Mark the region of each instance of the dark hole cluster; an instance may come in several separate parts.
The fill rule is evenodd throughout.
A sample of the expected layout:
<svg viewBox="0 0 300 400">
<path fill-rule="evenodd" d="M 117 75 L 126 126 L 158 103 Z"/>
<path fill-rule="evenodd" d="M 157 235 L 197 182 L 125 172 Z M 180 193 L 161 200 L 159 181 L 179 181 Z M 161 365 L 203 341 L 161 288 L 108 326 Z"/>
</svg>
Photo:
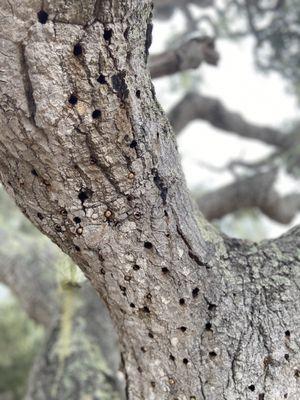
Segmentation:
<svg viewBox="0 0 300 400">
<path fill-rule="evenodd" d="M 80 224 L 81 220 L 82 219 L 78 217 L 74 217 L 73 221 L 77 224 Z"/>
<path fill-rule="evenodd" d="M 46 23 L 48 19 L 48 13 L 43 10 L 41 10 L 37 13 L 38 21 L 42 24 L 46 24 Z"/>
<path fill-rule="evenodd" d="M 38 212 L 37 215 L 37 217 L 41 220 L 45 219 L 44 218 L 42 214 Z"/>
<path fill-rule="evenodd" d="M 110 42 L 112 37 L 113 33 L 112 29 L 105 29 L 104 32 L 103 36 L 106 41 Z"/>
<path fill-rule="evenodd" d="M 106 84 L 107 82 L 105 76 L 102 74 L 101 73 L 97 79 L 97 82 L 101 84 Z"/>
<path fill-rule="evenodd" d="M 209 322 L 207 322 L 205 326 L 205 328 L 208 332 L 209 331 L 212 329 L 212 324 Z"/>
<path fill-rule="evenodd" d="M 81 44 L 77 43 L 78 44 L 75 44 L 73 49 L 73 53 L 76 57 L 80 56 L 83 52 L 83 50 Z"/>
<path fill-rule="evenodd" d="M 253 392 L 255 391 L 255 385 L 252 384 L 248 386 L 248 389 Z"/>
<path fill-rule="evenodd" d="M 93 119 L 97 119 L 101 117 L 101 111 L 98 109 L 94 110 L 92 113 L 92 117 Z"/>
<path fill-rule="evenodd" d="M 78 99 L 76 95 L 72 94 L 71 94 L 68 100 L 71 105 L 76 105 L 78 101 Z"/>
<path fill-rule="evenodd" d="M 132 140 L 132 142 L 130 144 L 130 148 L 136 148 L 137 146 L 137 141 L 136 140 Z"/>
<path fill-rule="evenodd" d="M 211 304 L 211 302 L 208 306 L 208 310 L 211 311 L 215 311 L 217 307 L 215 304 Z"/>
<path fill-rule="evenodd" d="M 211 358 L 215 358 L 217 355 L 218 354 L 214 351 L 210 351 L 209 353 L 209 357 Z"/>
</svg>

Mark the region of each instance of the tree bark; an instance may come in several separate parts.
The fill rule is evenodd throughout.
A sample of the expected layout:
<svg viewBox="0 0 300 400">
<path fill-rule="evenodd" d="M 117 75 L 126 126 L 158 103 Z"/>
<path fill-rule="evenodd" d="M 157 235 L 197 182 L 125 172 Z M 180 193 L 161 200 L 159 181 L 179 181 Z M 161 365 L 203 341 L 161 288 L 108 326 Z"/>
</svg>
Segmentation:
<svg viewBox="0 0 300 400">
<path fill-rule="evenodd" d="M 28 218 L 66 252 L 81 268 L 105 301 L 118 331 L 121 347 L 127 399 L 170 400 L 256 399 L 275 400 L 287 397 L 296 400 L 299 396 L 300 357 L 299 348 L 300 321 L 299 316 L 299 229 L 276 241 L 256 244 L 225 238 L 196 214 L 185 185 L 176 148 L 175 138 L 165 117 L 157 103 L 146 63 L 151 33 L 151 3 L 146 0 L 131 0 L 85 1 L 83 10 L 79 2 L 45 1 L 44 13 L 35 16 L 41 2 L 22 1 L 17 9 L 1 1 L 1 11 L 5 22 L 1 28 L 1 137 L 0 156 L 1 180 Z"/>
</svg>

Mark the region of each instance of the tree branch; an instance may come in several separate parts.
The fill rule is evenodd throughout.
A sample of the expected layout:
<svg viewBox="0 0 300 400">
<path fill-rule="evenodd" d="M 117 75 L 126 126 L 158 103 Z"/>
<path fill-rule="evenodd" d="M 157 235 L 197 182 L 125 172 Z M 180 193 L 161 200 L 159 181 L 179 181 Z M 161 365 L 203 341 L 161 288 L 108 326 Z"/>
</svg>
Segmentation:
<svg viewBox="0 0 300 400">
<path fill-rule="evenodd" d="M 207 37 L 202 37 L 194 37 L 183 43 L 177 48 L 155 55 L 151 56 L 149 66 L 151 74 L 153 79 L 161 77 L 190 69 L 196 69 L 204 62 L 210 65 L 216 66 L 219 59 L 219 55 L 215 48 L 215 44 L 214 39 Z"/>
<path fill-rule="evenodd" d="M 203 8 L 212 7 L 214 3 L 214 0 L 154 0 L 155 12 L 155 16 L 159 19 L 165 20 L 170 18 L 176 9 L 177 8 L 181 8 L 186 5 L 195 5 L 198 7 Z"/>
<path fill-rule="evenodd" d="M 266 215 L 272 219 L 283 224 L 289 224 L 300 210 L 300 194 L 295 193 L 283 196 L 276 192 L 274 185 L 277 174 L 275 170 L 257 174 L 248 178 L 241 179 L 231 184 L 222 187 L 214 191 L 196 197 L 197 203 L 204 216 L 209 220 L 217 219 L 235 211 L 242 209 L 257 207 Z"/>
<path fill-rule="evenodd" d="M 257 125 L 247 121 L 239 114 L 229 110 L 217 99 L 199 94 L 194 92 L 190 92 L 184 96 L 174 108 L 170 111 L 169 116 L 170 121 L 176 133 L 179 134 L 192 120 L 199 119 L 209 122 L 213 126 L 222 130 L 234 133 L 245 138 L 255 139 L 270 145 L 285 149 L 289 148 L 294 139 L 292 136 L 287 135 L 273 128 Z"/>
</svg>

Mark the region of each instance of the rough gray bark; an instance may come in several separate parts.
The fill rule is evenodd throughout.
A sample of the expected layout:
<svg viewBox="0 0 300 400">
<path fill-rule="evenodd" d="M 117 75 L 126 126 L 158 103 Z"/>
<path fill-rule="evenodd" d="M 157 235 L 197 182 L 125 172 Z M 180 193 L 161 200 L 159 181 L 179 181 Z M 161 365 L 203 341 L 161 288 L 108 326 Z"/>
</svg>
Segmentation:
<svg viewBox="0 0 300 400">
<path fill-rule="evenodd" d="M 14 9 L 4 1 L 0 2 L 4 23 L 1 28 L 1 122 L 0 155 L 1 179 L 24 213 L 80 266 L 104 300 L 117 327 L 121 346 L 127 399 L 234 400 L 243 399 L 278 400 L 284 398 L 298 400 L 300 368 L 299 338 L 300 324 L 299 256 L 297 248 L 300 236 L 298 229 L 275 241 L 256 244 L 224 238 L 201 217 L 196 215 L 185 185 L 176 149 L 175 138 L 163 113 L 157 103 L 145 61 L 150 41 L 150 0 L 85 1 L 84 13 L 79 2 L 62 3 L 58 1 L 45 2 L 45 9 L 50 15 L 45 25 L 35 19 L 41 3 L 27 0 Z"/>
<path fill-rule="evenodd" d="M 171 75 L 181 71 L 181 72 L 189 69 L 196 69 L 204 62 L 210 65 L 216 66 L 219 59 L 219 53 L 216 51 L 214 39 L 207 37 L 194 37 L 184 42 L 176 48 L 163 52 L 163 53 L 151 56 L 149 64 L 149 68 L 153 79 Z"/>
<path fill-rule="evenodd" d="M 277 175 L 277 171 L 273 170 L 262 173 L 258 173 L 250 177 L 245 178 L 241 178 L 230 184 L 204 194 L 195 196 L 197 203 L 201 211 L 208 220 L 218 219 L 228 214 L 241 209 L 252 208 L 258 208 L 262 212 L 273 220 L 285 224 L 291 223 L 296 216 L 300 209 L 300 194 L 296 193 L 291 193 L 284 196 L 279 194 L 274 188 L 275 181 Z"/>
</svg>

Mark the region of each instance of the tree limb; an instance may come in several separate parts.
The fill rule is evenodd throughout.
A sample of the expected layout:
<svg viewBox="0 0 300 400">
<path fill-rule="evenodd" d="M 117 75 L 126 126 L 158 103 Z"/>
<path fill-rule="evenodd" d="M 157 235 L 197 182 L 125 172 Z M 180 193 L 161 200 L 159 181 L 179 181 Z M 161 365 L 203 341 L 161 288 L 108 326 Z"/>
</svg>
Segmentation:
<svg viewBox="0 0 300 400">
<path fill-rule="evenodd" d="M 204 62 L 210 65 L 216 66 L 219 59 L 219 55 L 215 48 L 215 44 L 214 39 L 207 37 L 193 37 L 176 48 L 156 55 L 151 55 L 149 66 L 152 78 L 154 79 L 173 74 L 190 69 L 196 69 Z"/>
<path fill-rule="evenodd" d="M 222 130 L 234 133 L 245 138 L 255 139 L 270 145 L 285 149 L 289 148 L 294 138 L 279 131 L 273 128 L 257 125 L 247 121 L 239 114 L 229 110 L 217 99 L 210 97 L 201 95 L 195 92 L 190 92 L 185 95 L 174 108 L 170 111 L 169 116 L 170 121 L 176 133 L 179 134 L 192 120 L 199 119 L 209 122 L 213 126 Z"/>
<path fill-rule="evenodd" d="M 281 196 L 274 188 L 277 173 L 273 170 L 264 173 L 260 173 L 250 177 L 238 180 L 231 184 L 222 187 L 214 191 L 201 195 L 196 196 L 197 203 L 204 216 L 209 220 L 217 219 L 222 217 L 237 210 L 256 207 L 260 209 L 263 213 L 272 219 L 283 224 L 287 224 L 291 222 L 300 210 L 300 194 L 295 193 L 283 196 Z"/>
</svg>

